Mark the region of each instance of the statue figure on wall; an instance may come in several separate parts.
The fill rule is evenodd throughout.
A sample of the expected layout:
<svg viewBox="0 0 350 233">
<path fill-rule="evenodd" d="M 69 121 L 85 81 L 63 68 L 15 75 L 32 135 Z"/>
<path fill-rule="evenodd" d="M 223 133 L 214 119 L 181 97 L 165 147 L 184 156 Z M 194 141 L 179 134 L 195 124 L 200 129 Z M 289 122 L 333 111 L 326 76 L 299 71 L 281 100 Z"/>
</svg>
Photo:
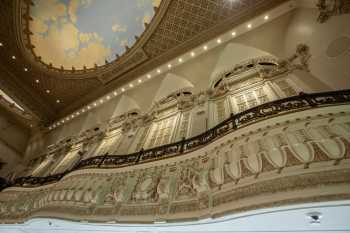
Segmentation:
<svg viewBox="0 0 350 233">
<path fill-rule="evenodd" d="M 310 49 L 306 44 L 298 44 L 296 48 L 296 53 L 291 56 L 287 61 L 287 65 L 291 66 L 288 68 L 291 70 L 293 70 L 295 69 L 309 71 L 309 59 L 311 58 Z M 299 59 L 299 63 L 294 62 Z"/>
<path fill-rule="evenodd" d="M 112 183 L 110 192 L 107 193 L 104 200 L 105 203 L 116 203 L 121 202 L 123 198 L 122 193 L 123 195 L 123 187 L 125 187 L 126 183 L 126 179 L 127 177 L 123 175 L 120 175 L 115 178 Z"/>
<path fill-rule="evenodd" d="M 167 176 L 165 177 L 161 177 L 158 183 L 157 190 L 158 200 L 165 200 L 169 198 L 170 192 L 170 184 L 169 179 L 171 179 Z"/>
<path fill-rule="evenodd" d="M 182 93 L 180 93 L 180 94 L 177 98 L 176 96 L 177 104 L 178 109 L 182 110 L 185 109 L 192 107 L 194 103 L 194 98 L 191 94 L 191 96 L 187 96 Z"/>
<path fill-rule="evenodd" d="M 154 120 L 155 118 L 156 120 L 157 113 L 156 111 L 152 111 L 152 112 L 144 114 L 142 117 L 143 119 L 143 124 L 146 124 Z"/>
<path fill-rule="evenodd" d="M 184 198 L 193 197 L 200 193 L 205 192 L 208 188 L 208 183 L 205 176 L 202 173 L 203 169 L 196 169 L 193 167 L 199 167 L 199 163 L 195 162 L 193 164 L 182 168 L 178 179 L 177 196 L 179 198 Z"/>
<path fill-rule="evenodd" d="M 319 15 L 317 20 L 318 22 L 323 23 L 327 21 L 331 16 L 334 16 L 343 14 L 350 13 L 350 2 L 347 0 L 319 0 L 316 6 L 319 10 Z"/>
<path fill-rule="evenodd" d="M 194 171 L 189 167 L 186 167 L 181 170 L 179 180 L 178 178 L 178 183 L 177 196 L 180 197 L 191 197 L 195 195 L 196 193 L 196 191 L 193 185 L 193 180 L 194 180 L 196 175 Z"/>
<path fill-rule="evenodd" d="M 136 185 L 131 197 L 131 200 L 135 202 L 151 201 L 155 201 L 157 198 L 157 188 L 160 178 L 159 174 L 156 172 L 152 174 L 140 174 Z"/>
<path fill-rule="evenodd" d="M 221 96 L 225 94 L 229 91 L 229 88 L 227 84 L 224 79 L 219 83 L 219 85 L 218 86 L 212 89 L 209 89 L 207 92 L 208 95 L 213 98 Z"/>
<path fill-rule="evenodd" d="M 123 133 L 130 137 L 134 136 L 138 127 L 141 126 L 138 115 L 135 116 L 130 114 L 125 119 L 122 124 L 122 129 Z"/>
<path fill-rule="evenodd" d="M 201 91 L 202 92 L 198 93 L 196 100 L 198 101 L 196 101 L 199 106 L 202 106 L 206 103 L 207 99 L 207 94 L 205 92 Z"/>
<path fill-rule="evenodd" d="M 308 72 L 310 72 L 309 67 L 309 63 L 311 56 L 310 49 L 308 45 L 304 44 L 301 43 L 296 46 L 296 51 L 293 55 L 286 59 L 280 59 L 277 66 L 273 68 L 268 70 L 266 69 L 260 69 L 258 70 L 260 78 L 269 78 L 279 74 L 281 74 L 285 72 L 290 72 L 296 70 L 302 70 Z"/>
</svg>

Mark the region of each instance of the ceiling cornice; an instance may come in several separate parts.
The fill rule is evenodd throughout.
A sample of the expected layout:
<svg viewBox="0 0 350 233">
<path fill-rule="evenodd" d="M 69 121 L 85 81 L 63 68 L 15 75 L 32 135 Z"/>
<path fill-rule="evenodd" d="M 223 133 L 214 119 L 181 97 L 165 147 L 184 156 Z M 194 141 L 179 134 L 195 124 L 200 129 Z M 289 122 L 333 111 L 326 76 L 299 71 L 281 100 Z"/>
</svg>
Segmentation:
<svg viewBox="0 0 350 233">
<path fill-rule="evenodd" d="M 16 21 L 14 27 L 17 28 L 16 33 L 17 40 L 24 56 L 31 67 L 35 67 L 40 72 L 52 77 L 59 79 L 99 79 L 103 84 L 117 77 L 124 72 L 131 69 L 149 58 L 143 50 L 143 46 L 149 39 L 157 28 L 162 19 L 166 13 L 171 1 L 172 0 L 162 0 L 161 4 L 158 8 L 154 8 L 155 14 L 150 23 L 145 25 L 147 27 L 140 36 L 135 36 L 136 41 L 130 48 L 126 48 L 126 51 L 115 59 L 101 66 L 91 67 L 84 69 L 78 69 L 72 70 L 70 66 L 69 69 L 51 66 L 40 59 L 40 55 L 35 54 L 34 50 L 35 46 L 31 41 L 30 21 L 33 20 L 30 13 L 32 5 L 33 5 L 31 1 L 19 0 L 15 0 L 16 7 L 15 17 Z"/>
<path fill-rule="evenodd" d="M 39 96 L 25 85 L 22 85 L 18 80 L 15 75 L 14 75 L 0 63 L 0 79 L 1 87 L 6 93 L 12 97 L 25 108 L 25 110 L 31 114 L 45 125 L 49 123 L 51 118 L 55 118 L 56 114 L 47 104 L 42 97 Z"/>
<path fill-rule="evenodd" d="M 2 73 L 7 76 L 2 83 L 11 86 L 11 95 L 20 96 L 21 101 L 44 122 L 51 122 L 64 116 L 120 86 L 195 47 L 207 41 L 237 25 L 282 3 L 288 0 L 256 0 L 234 1 L 230 8 L 226 0 L 204 0 L 194 3 L 187 0 L 164 0 L 151 23 L 131 49 L 117 60 L 92 73 L 88 72 L 81 74 L 68 72 L 67 75 L 48 69 L 41 64 L 36 62 L 28 47 L 28 43 L 23 38 L 29 15 L 25 12 L 32 0 L 3 0 L 0 14 L 3 22 L 0 26 L 0 42 L 4 42 L 6 51 L 0 59 Z M 11 54 L 16 54 L 16 62 L 10 61 Z M 29 67 L 29 72 L 23 72 L 24 65 Z M 57 99 L 61 99 L 60 104 L 55 103 Z M 45 93 L 45 90 L 50 90 L 50 94 Z"/>
<path fill-rule="evenodd" d="M 256 4 L 252 4 L 252 7 L 240 8 L 236 11 L 241 11 L 237 15 L 233 15 L 219 25 L 210 28 L 204 31 L 187 41 L 166 51 L 165 53 L 158 56 L 145 62 L 136 68 L 124 74 L 117 79 L 112 80 L 104 86 L 95 90 L 87 96 L 75 102 L 60 112 L 60 117 L 67 115 L 80 107 L 91 102 L 118 87 L 134 79 L 139 76 L 147 73 L 160 65 L 169 61 L 197 46 L 201 45 L 201 44 L 214 38 L 220 34 L 258 15 L 283 3 L 289 0 L 275 0 L 271 1 L 261 0 L 259 1 L 249 1 L 252 2 L 259 2 Z"/>
</svg>

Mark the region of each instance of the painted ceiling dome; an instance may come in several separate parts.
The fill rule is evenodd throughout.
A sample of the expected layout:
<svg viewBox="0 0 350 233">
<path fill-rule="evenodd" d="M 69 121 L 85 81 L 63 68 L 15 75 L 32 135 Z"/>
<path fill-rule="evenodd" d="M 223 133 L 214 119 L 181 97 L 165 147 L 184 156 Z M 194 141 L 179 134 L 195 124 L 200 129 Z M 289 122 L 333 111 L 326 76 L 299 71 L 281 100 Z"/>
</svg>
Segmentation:
<svg viewBox="0 0 350 233">
<path fill-rule="evenodd" d="M 126 46 L 131 47 L 135 41 L 135 36 L 140 36 L 145 29 L 145 23 L 149 23 L 154 15 L 154 8 L 159 6 L 161 0 L 105 0 L 101 1 L 93 0 L 34 0 L 34 6 L 31 7 L 30 12 L 33 19 L 30 23 L 30 29 L 32 33 L 30 40 L 34 47 L 34 52 L 36 56 L 40 56 L 42 61 L 47 64 L 51 64 L 55 67 L 67 69 L 71 69 L 73 66 L 77 69 L 83 69 L 84 66 L 91 68 L 96 65 L 102 65 L 107 61 L 115 60 L 116 54 L 123 54 L 126 50 Z"/>
</svg>

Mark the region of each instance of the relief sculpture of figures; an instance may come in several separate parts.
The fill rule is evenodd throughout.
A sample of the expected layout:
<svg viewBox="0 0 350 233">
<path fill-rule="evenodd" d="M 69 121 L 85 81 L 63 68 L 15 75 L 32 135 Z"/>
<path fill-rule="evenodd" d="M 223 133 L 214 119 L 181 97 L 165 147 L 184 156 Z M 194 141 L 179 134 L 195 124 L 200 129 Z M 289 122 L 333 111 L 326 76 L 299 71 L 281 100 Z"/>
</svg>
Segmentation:
<svg viewBox="0 0 350 233">
<path fill-rule="evenodd" d="M 122 201 L 123 195 L 123 189 L 126 183 L 126 178 L 128 178 L 124 175 L 120 175 L 115 178 L 112 185 L 111 184 L 111 188 L 110 192 L 107 193 L 105 197 L 105 203 L 117 203 L 121 201 Z"/>
<path fill-rule="evenodd" d="M 343 14 L 350 13 L 350 2 L 347 0 L 319 0 L 317 4 L 317 6 L 319 10 L 319 15 L 317 21 L 321 23 L 323 23 L 327 21 L 331 16 L 334 16 Z"/>
<path fill-rule="evenodd" d="M 183 167 L 179 175 L 177 193 L 177 197 L 181 199 L 181 198 L 190 197 L 195 197 L 196 195 L 205 191 L 208 189 L 208 182 L 202 171 L 204 170 L 202 169 L 196 169 L 197 166 L 198 168 L 198 163 L 196 162 L 191 166 Z"/>
<path fill-rule="evenodd" d="M 263 78 L 269 78 L 274 76 L 280 74 L 287 72 L 291 72 L 296 70 L 300 70 L 308 72 L 310 72 L 309 65 L 311 57 L 312 57 L 309 46 L 303 43 L 299 43 L 301 44 L 297 44 L 296 49 L 294 54 L 287 58 L 278 60 L 278 64 L 274 67 L 269 69 L 259 69 L 258 72 L 260 77 Z"/>
<path fill-rule="evenodd" d="M 167 176 L 168 177 L 161 177 L 158 184 L 157 189 L 158 200 L 160 200 L 160 201 L 168 199 L 170 194 L 170 184 L 169 179 L 171 179 Z"/>
<path fill-rule="evenodd" d="M 178 184 L 177 195 L 179 198 L 184 197 L 194 196 L 196 193 L 196 191 L 193 184 L 193 180 L 197 179 L 195 178 L 197 174 L 190 167 L 186 167 L 181 170 Z"/>
<path fill-rule="evenodd" d="M 310 58 L 311 58 L 310 48 L 308 45 L 301 43 L 296 46 L 296 52 L 288 58 L 279 60 L 278 65 L 276 68 L 267 71 L 263 70 L 260 71 L 260 76 L 265 77 L 270 77 L 274 75 L 286 72 L 290 72 L 296 70 L 302 70 L 308 72 L 310 72 L 309 67 Z"/>
<path fill-rule="evenodd" d="M 340 229 L 350 233 L 350 162 L 350 0 L 60 0 L 0 0 L 0 152 L 0 233 L 82 232 L 157 233 L 270 232 L 323 231 L 336 232 Z"/>
<path fill-rule="evenodd" d="M 160 178 L 158 174 L 140 174 L 138 180 L 131 198 L 133 202 L 153 201 L 157 200 L 157 188 L 156 190 Z"/>
<path fill-rule="evenodd" d="M 292 68 L 302 70 L 309 71 L 309 61 L 311 57 L 310 50 L 309 46 L 308 46 L 305 44 L 298 44 L 296 48 L 296 53 L 289 58 L 288 61 L 289 62 L 292 64 Z M 294 61 L 298 59 L 299 63 L 295 63 Z"/>
</svg>

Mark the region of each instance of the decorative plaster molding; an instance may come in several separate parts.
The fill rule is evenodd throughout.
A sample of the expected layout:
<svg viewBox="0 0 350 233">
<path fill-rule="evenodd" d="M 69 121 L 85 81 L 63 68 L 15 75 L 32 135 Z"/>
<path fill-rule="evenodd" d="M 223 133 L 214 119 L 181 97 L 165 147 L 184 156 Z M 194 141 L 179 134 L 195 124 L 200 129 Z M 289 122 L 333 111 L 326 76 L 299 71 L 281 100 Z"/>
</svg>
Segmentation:
<svg viewBox="0 0 350 233">
<path fill-rule="evenodd" d="M 317 21 L 320 23 L 325 23 L 330 17 L 345 14 L 349 14 L 350 12 L 350 2 L 347 0 L 318 0 L 317 7 L 319 10 L 319 15 Z"/>
<path fill-rule="evenodd" d="M 307 110 L 303 115 L 291 114 L 251 125 L 229 134 L 200 149 L 189 153 L 184 156 L 116 169 L 91 169 L 79 170 L 67 175 L 57 183 L 33 188 L 8 188 L 0 193 L 0 217 L 3 223 L 21 222 L 34 217 L 51 217 L 98 222 L 112 221 L 126 222 L 182 221 L 186 219 L 197 219 L 210 216 L 220 216 L 228 213 L 245 211 L 259 208 L 322 200 L 338 200 L 350 198 L 350 175 L 349 171 L 350 157 L 350 130 L 349 113 L 346 105 L 316 110 Z"/>
</svg>

